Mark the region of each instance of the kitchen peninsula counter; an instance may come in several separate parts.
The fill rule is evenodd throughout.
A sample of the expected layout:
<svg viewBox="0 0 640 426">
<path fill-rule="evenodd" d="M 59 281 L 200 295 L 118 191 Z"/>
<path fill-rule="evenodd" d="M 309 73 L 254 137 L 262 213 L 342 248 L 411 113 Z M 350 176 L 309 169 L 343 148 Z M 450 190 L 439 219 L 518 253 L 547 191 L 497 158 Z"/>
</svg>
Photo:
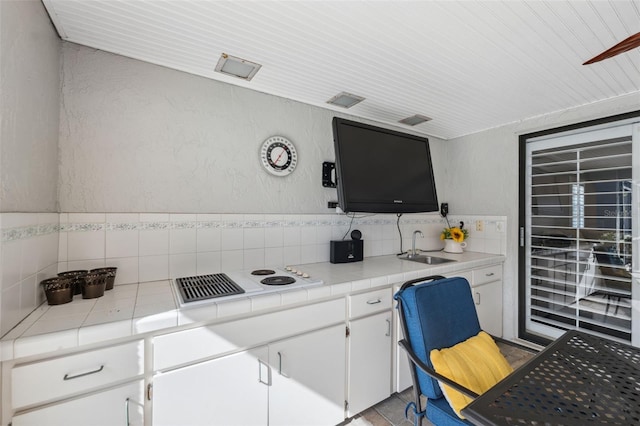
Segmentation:
<svg viewBox="0 0 640 426">
<path fill-rule="evenodd" d="M 193 307 L 180 307 L 175 289 L 170 280 L 117 285 L 102 297 L 95 299 L 83 299 L 77 294 L 72 302 L 62 305 L 48 306 L 46 302 L 29 315 L 0 341 L 1 361 L 32 357 L 58 351 L 70 351 L 85 346 L 90 347 L 110 341 L 119 342 L 148 335 L 161 334 L 203 325 L 235 319 L 339 297 L 372 289 L 388 287 L 412 279 L 435 274 L 449 275 L 490 265 L 500 264 L 505 260 L 503 255 L 469 252 L 454 254 L 440 252 L 431 254 L 456 261 L 433 266 L 399 259 L 394 255 L 365 258 L 362 262 L 341 264 L 319 263 L 292 266 L 324 281 L 323 285 L 262 294 L 251 294 L 246 297 L 226 301 L 222 299 Z"/>
</svg>

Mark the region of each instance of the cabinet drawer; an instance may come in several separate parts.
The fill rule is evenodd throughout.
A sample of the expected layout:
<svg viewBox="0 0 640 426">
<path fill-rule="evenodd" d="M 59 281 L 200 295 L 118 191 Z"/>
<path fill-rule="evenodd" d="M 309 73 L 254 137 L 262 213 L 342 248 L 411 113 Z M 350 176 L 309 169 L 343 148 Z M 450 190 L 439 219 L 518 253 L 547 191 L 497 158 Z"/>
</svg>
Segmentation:
<svg viewBox="0 0 640 426">
<path fill-rule="evenodd" d="M 107 385 L 143 374 L 144 368 L 144 346 L 142 340 L 121 345 L 18 366 L 14 367 L 11 372 L 12 382 L 12 405 L 14 409 L 61 398 L 74 394 Z"/>
<path fill-rule="evenodd" d="M 343 298 L 325 302 L 285 310 L 224 323 L 191 329 L 155 337 L 153 341 L 153 369 L 157 371 L 213 357 L 224 353 L 254 346 L 345 321 L 345 300 Z"/>
<path fill-rule="evenodd" d="M 14 416 L 11 421 L 11 426 L 32 426 L 53 425 L 76 426 L 96 426 L 100 425 L 123 426 L 142 426 L 144 422 L 143 404 L 144 400 L 144 380 L 138 380 L 132 383 L 74 399 L 32 410 Z"/>
<path fill-rule="evenodd" d="M 392 296 L 391 289 L 387 288 L 356 295 L 349 296 L 349 309 L 350 314 L 349 317 L 352 318 L 374 313 L 381 311 L 390 309 L 392 305 Z"/>
<path fill-rule="evenodd" d="M 496 281 L 502 279 L 502 265 L 495 265 L 475 270 L 473 270 L 473 277 L 472 286 L 475 286 L 490 282 Z"/>
<path fill-rule="evenodd" d="M 444 276 L 449 277 L 460 277 L 464 278 L 468 281 L 470 285 L 473 281 L 472 271 L 466 271 L 462 272 L 454 271 L 456 272 L 449 273 Z"/>
</svg>

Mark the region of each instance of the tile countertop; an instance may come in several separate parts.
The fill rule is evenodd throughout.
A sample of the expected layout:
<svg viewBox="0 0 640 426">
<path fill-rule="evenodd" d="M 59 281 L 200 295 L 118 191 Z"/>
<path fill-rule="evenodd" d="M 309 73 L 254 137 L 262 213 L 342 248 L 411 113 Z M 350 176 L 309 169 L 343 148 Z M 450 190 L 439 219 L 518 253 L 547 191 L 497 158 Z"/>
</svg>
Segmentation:
<svg viewBox="0 0 640 426">
<path fill-rule="evenodd" d="M 399 259 L 394 255 L 365 258 L 362 262 L 341 264 L 319 263 L 293 266 L 325 281 L 321 286 L 288 290 L 226 301 L 222 300 L 195 307 L 180 308 L 171 280 L 118 285 L 97 299 L 83 299 L 77 294 L 71 303 L 50 306 L 44 303 L 2 338 L 0 342 L 0 360 L 4 361 L 66 349 L 155 332 L 167 332 L 169 328 L 217 321 L 228 317 L 245 316 L 253 313 L 397 283 L 433 274 L 445 274 L 458 270 L 466 270 L 502 262 L 505 256 L 473 252 L 454 254 L 439 252 L 432 255 L 453 259 L 457 261 L 434 266 Z"/>
</svg>

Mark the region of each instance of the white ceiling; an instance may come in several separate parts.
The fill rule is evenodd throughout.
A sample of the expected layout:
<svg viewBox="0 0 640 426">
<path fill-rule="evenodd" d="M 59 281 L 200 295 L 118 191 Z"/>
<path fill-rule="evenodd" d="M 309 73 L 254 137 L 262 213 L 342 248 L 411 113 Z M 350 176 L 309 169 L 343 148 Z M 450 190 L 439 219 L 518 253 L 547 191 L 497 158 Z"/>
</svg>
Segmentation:
<svg viewBox="0 0 640 426">
<path fill-rule="evenodd" d="M 586 67 L 580 64 L 640 30 L 640 1 L 433 1 L 280 1 L 43 0 L 57 30 L 64 40 L 318 106 L 344 111 L 325 102 L 342 90 L 367 99 L 346 111 L 352 115 L 399 126 L 398 120 L 418 113 L 434 119 L 411 129 L 430 135 L 447 139 L 632 93 L 640 93 L 640 48 Z M 222 52 L 262 64 L 259 73 L 249 82 L 213 71 Z"/>
</svg>

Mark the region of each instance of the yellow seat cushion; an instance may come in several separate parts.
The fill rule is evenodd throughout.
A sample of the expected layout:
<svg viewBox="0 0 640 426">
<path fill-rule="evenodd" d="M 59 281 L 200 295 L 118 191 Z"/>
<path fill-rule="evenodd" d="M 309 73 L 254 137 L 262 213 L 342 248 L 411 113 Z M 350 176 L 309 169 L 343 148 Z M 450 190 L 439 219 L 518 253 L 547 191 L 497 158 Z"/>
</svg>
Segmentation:
<svg viewBox="0 0 640 426">
<path fill-rule="evenodd" d="M 513 369 L 502 354 L 493 339 L 485 331 L 480 331 L 477 335 L 470 338 L 449 348 L 441 349 L 435 349 L 430 352 L 430 358 L 435 371 L 473 391 L 478 394 L 482 394 L 513 371 Z M 473 400 L 448 385 L 440 383 L 441 389 L 452 408 L 460 418 L 465 419 L 459 412 Z"/>
</svg>

